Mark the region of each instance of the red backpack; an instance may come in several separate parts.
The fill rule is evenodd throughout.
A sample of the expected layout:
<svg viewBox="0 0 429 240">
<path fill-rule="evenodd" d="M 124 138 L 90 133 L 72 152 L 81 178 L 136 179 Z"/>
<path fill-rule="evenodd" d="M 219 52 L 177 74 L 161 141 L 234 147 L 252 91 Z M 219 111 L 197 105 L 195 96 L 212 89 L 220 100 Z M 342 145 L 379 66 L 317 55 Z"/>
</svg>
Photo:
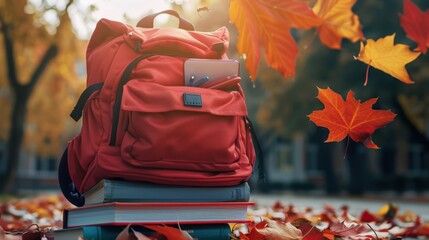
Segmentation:
<svg viewBox="0 0 429 240">
<path fill-rule="evenodd" d="M 102 19 L 98 23 L 87 48 L 87 88 L 82 94 L 71 115 L 77 122 L 82 116 L 82 126 L 80 134 L 70 141 L 60 164 L 59 175 L 60 185 L 64 195 L 75 195 L 86 191 L 103 178 L 115 178 L 164 184 L 190 186 L 232 186 L 250 179 L 255 161 L 255 152 L 252 140 L 251 124 L 247 117 L 244 94 L 239 84 L 206 88 L 184 86 L 183 66 L 185 60 L 190 58 L 213 59 L 227 59 L 226 53 L 229 36 L 226 28 L 222 27 L 213 32 L 194 31 L 193 26 L 172 10 L 146 16 L 135 27 L 118 22 Z M 153 28 L 153 20 L 160 13 L 167 13 L 179 17 L 179 28 Z M 185 96 L 197 96 L 197 107 L 187 104 Z M 79 205 L 84 204 L 74 199 L 72 203 Z"/>
</svg>

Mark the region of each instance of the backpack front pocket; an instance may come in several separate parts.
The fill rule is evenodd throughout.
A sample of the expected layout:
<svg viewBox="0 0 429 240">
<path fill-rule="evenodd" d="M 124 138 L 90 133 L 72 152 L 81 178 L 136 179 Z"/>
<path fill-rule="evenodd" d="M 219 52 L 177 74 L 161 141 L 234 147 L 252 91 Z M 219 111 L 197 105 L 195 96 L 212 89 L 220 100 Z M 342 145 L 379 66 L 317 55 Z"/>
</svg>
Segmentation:
<svg viewBox="0 0 429 240">
<path fill-rule="evenodd" d="M 192 171 L 223 172 L 237 170 L 240 166 L 240 160 L 243 156 L 242 149 L 239 145 L 239 129 L 247 112 L 243 96 L 237 91 L 229 92 L 211 89 L 176 86 L 164 86 L 154 83 L 143 83 L 136 81 L 130 81 L 124 88 L 121 109 L 127 112 L 129 121 L 128 126 L 121 145 L 121 157 L 133 166 L 148 168 L 181 169 Z"/>
</svg>

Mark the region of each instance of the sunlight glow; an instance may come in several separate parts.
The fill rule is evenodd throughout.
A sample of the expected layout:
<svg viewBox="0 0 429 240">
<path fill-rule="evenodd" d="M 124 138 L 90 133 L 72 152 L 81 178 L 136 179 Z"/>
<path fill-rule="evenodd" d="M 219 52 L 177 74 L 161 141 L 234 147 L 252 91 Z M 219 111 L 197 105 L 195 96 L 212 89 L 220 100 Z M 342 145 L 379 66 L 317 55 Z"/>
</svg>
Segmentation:
<svg viewBox="0 0 429 240">
<path fill-rule="evenodd" d="M 74 6 L 70 8 L 70 14 L 78 36 L 83 39 L 87 39 L 93 31 L 97 22 L 102 18 L 123 22 L 126 22 L 130 20 L 137 20 L 150 13 L 162 11 L 171 8 L 171 1 L 163 0 L 120 0 L 79 0 L 75 2 Z M 163 22 L 167 19 L 161 16 L 155 20 Z M 91 6 L 95 8 L 94 10 L 90 11 Z M 82 16 L 83 12 L 87 14 L 86 16 Z"/>
</svg>

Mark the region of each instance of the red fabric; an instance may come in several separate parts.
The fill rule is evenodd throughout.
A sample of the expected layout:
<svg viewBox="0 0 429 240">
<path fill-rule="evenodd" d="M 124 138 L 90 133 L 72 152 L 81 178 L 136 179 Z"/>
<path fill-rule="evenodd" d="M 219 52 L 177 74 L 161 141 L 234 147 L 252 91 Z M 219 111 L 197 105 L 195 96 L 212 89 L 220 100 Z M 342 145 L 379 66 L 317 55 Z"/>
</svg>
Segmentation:
<svg viewBox="0 0 429 240">
<path fill-rule="evenodd" d="M 185 87 L 183 79 L 183 63 L 188 58 L 228 58 L 225 54 L 228 46 L 228 30 L 223 27 L 213 32 L 186 31 L 181 29 L 152 29 L 138 28 L 110 20 L 102 19 L 98 24 L 90 40 L 87 51 L 88 86 L 104 81 L 102 90 L 92 95 L 84 107 L 81 133 L 70 141 L 68 149 L 68 160 L 70 175 L 80 192 L 84 192 L 104 178 L 112 178 L 168 184 L 194 186 L 228 186 L 237 184 L 250 178 L 255 158 L 252 141 L 244 117 L 247 113 L 243 92 L 238 84 L 232 92 L 212 89 Z M 115 147 L 109 145 L 112 128 L 113 108 L 120 78 L 126 67 L 135 59 L 148 52 L 157 54 L 140 61 L 131 74 L 129 83 L 124 85 Z M 202 101 L 202 107 L 184 106 L 183 93 L 200 94 Z"/>
</svg>

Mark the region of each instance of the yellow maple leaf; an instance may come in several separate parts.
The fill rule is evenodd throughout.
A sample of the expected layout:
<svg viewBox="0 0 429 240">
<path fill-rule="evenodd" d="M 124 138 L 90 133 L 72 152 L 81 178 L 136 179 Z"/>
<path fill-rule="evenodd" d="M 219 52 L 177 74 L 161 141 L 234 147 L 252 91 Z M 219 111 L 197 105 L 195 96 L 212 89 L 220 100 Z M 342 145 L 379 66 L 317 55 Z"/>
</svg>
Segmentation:
<svg viewBox="0 0 429 240">
<path fill-rule="evenodd" d="M 318 0 L 313 8 L 313 10 L 317 15 L 323 19 L 323 22 L 317 29 L 319 37 L 322 43 L 327 46 L 334 49 L 341 49 L 341 42 L 342 38 L 348 39 L 352 42 L 365 39 L 361 30 L 361 25 L 358 16 L 352 12 L 351 8 L 355 4 L 356 0 Z"/>
<path fill-rule="evenodd" d="M 405 83 L 410 84 L 414 83 L 411 79 L 405 67 L 405 65 L 411 62 L 417 58 L 421 54 L 418 52 L 414 52 L 410 50 L 408 45 L 402 44 L 394 44 L 394 40 L 395 34 L 393 34 L 377 40 L 376 41 L 369 39 L 365 46 L 361 41 L 361 45 L 359 55 L 354 58 L 367 64 L 368 64 L 367 72 L 365 81 L 364 85 L 366 86 L 368 79 L 368 71 L 370 65 L 392 76 Z"/>
</svg>

